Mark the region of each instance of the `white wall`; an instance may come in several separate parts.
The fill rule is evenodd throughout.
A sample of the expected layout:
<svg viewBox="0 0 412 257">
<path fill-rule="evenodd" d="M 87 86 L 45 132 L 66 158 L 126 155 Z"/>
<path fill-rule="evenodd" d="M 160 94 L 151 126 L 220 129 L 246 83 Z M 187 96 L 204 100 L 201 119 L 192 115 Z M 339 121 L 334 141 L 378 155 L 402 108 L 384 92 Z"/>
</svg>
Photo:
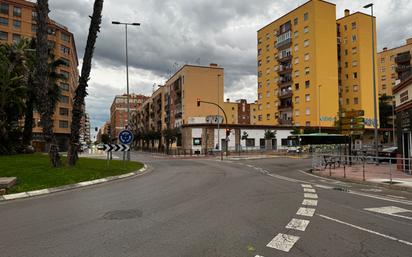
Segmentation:
<svg viewBox="0 0 412 257">
<path fill-rule="evenodd" d="M 218 129 L 215 129 L 214 132 L 214 150 L 218 142 L 220 142 L 219 145 L 219 150 L 223 149 L 222 148 L 222 141 L 221 139 L 225 139 L 226 137 L 226 130 L 224 129 L 220 129 L 220 137 L 220 141 L 218 141 Z M 229 135 L 229 140 L 228 145 L 229 149 L 235 147 L 235 133 L 233 129 L 232 132 L 230 136 Z"/>
<path fill-rule="evenodd" d="M 260 145 L 260 139 L 264 139 L 265 130 L 263 129 L 258 129 L 260 130 L 254 129 L 241 129 L 240 135 L 242 138 L 243 133 L 247 131 L 248 137 L 248 138 L 253 139 L 255 139 L 255 147 L 259 147 Z M 287 139 L 291 134 L 292 130 L 276 130 L 277 148 L 281 148 L 281 143 L 282 139 Z M 246 147 L 246 140 L 241 140 L 241 145 L 242 147 Z"/>
</svg>

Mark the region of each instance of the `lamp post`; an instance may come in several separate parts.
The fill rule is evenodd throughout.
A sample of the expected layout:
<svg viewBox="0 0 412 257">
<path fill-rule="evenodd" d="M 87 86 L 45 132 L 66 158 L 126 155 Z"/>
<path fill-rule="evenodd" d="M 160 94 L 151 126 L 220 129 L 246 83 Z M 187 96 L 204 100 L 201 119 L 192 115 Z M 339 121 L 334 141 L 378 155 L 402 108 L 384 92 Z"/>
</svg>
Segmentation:
<svg viewBox="0 0 412 257">
<path fill-rule="evenodd" d="M 112 24 L 117 25 L 124 25 L 125 27 L 125 41 L 126 61 L 126 70 L 127 90 L 127 126 L 125 122 L 125 129 L 127 128 L 130 121 L 130 106 L 129 102 L 130 97 L 129 90 L 129 72 L 128 53 L 128 26 L 140 26 L 140 23 L 125 23 L 117 21 L 112 21 Z"/>
<path fill-rule="evenodd" d="M 376 96 L 377 98 L 376 92 L 375 65 L 375 34 L 373 10 L 373 2 L 369 4 L 364 6 L 365 9 L 371 8 L 371 13 L 372 33 L 372 62 L 373 68 L 372 66 L 373 72 L 373 85 L 374 115 L 374 131 L 375 151 L 375 156 L 378 157 L 378 131 L 377 110 L 377 103 Z"/>
<path fill-rule="evenodd" d="M 220 74 L 218 74 L 217 77 L 217 85 L 218 83 L 217 92 L 217 97 L 218 95 L 217 104 L 218 108 L 217 109 L 218 113 L 217 117 L 217 121 L 218 137 L 218 143 L 217 141 L 218 150 L 223 151 L 223 149 L 220 149 L 221 145 L 220 132 L 220 107 L 219 109 L 220 103 L 220 91 L 219 87 L 220 81 Z"/>
</svg>

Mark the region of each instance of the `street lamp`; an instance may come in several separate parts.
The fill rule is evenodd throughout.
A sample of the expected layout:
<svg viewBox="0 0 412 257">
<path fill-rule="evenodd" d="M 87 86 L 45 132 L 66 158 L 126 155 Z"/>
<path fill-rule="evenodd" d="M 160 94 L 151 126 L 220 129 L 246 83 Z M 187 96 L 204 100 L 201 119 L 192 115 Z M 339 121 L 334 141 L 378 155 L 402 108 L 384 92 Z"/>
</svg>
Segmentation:
<svg viewBox="0 0 412 257">
<path fill-rule="evenodd" d="M 125 38 L 126 64 L 126 69 L 127 89 L 127 126 L 125 122 L 125 129 L 127 128 L 130 121 L 130 107 L 129 100 L 130 96 L 129 91 L 129 70 L 128 65 L 129 67 L 128 60 L 128 26 L 140 26 L 140 23 L 125 23 L 117 21 L 112 21 L 112 24 L 115 25 L 124 25 L 125 27 Z"/>
<path fill-rule="evenodd" d="M 376 91 L 376 82 L 375 75 L 376 77 L 375 70 L 375 39 L 374 22 L 373 3 L 371 3 L 364 6 L 365 9 L 371 8 L 371 13 L 372 33 L 372 50 L 373 78 L 373 85 L 374 115 L 374 132 L 375 150 L 375 154 L 377 158 L 378 156 L 378 132 L 377 109 L 377 105 L 376 96 L 377 98 Z"/>
</svg>

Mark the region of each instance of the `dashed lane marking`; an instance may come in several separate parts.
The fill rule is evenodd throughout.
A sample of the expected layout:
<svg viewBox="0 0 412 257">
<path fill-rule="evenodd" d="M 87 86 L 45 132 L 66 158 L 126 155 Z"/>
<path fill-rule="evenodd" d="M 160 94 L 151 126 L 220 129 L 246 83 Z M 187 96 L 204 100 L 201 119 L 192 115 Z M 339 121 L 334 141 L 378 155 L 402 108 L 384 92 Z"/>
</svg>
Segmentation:
<svg viewBox="0 0 412 257">
<path fill-rule="evenodd" d="M 304 196 L 305 198 L 318 199 L 318 198 L 317 194 L 309 193 L 304 193 Z"/>
<path fill-rule="evenodd" d="M 310 193 L 314 193 L 317 191 L 315 189 L 307 188 L 303 188 L 304 192 Z"/>
<path fill-rule="evenodd" d="M 310 222 L 309 220 L 295 219 L 294 217 L 286 226 L 286 228 L 291 229 L 302 231 L 305 231 L 307 227 Z"/>
<path fill-rule="evenodd" d="M 318 201 L 316 200 L 312 200 L 304 199 L 302 203 L 302 205 L 307 206 L 317 206 Z"/>
<path fill-rule="evenodd" d="M 386 195 L 386 196 L 399 199 L 406 199 L 406 197 L 393 195 Z"/>
<path fill-rule="evenodd" d="M 299 239 L 301 237 L 296 236 L 279 233 L 279 234 L 270 241 L 266 246 L 272 248 L 286 252 L 289 252 L 290 250 Z"/>
<path fill-rule="evenodd" d="M 368 229 L 355 225 L 349 223 L 336 219 L 323 215 L 318 214 L 318 216 L 319 216 L 325 219 L 336 222 L 341 224 L 346 225 L 359 230 L 373 234 L 387 239 L 411 246 L 412 246 L 412 243 L 404 240 L 399 239 L 395 237 L 383 234 L 372 230 Z"/>
<path fill-rule="evenodd" d="M 315 213 L 315 209 L 314 208 L 310 208 L 303 207 L 299 208 L 299 209 L 296 214 L 301 216 L 312 217 L 313 217 L 314 213 Z"/>
</svg>

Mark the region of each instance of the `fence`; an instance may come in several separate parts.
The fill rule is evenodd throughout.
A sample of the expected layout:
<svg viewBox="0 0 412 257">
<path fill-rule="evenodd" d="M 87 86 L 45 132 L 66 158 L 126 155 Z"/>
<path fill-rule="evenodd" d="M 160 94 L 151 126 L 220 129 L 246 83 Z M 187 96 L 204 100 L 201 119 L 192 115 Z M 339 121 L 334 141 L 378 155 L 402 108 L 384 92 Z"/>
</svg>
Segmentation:
<svg viewBox="0 0 412 257">
<path fill-rule="evenodd" d="M 368 181 L 383 182 L 393 184 L 401 182 L 412 182 L 411 170 L 412 160 L 409 158 L 378 157 L 365 155 L 344 155 L 324 154 L 314 153 L 312 156 L 312 168 L 313 172 L 332 177 L 340 177 L 357 180 Z"/>
</svg>

